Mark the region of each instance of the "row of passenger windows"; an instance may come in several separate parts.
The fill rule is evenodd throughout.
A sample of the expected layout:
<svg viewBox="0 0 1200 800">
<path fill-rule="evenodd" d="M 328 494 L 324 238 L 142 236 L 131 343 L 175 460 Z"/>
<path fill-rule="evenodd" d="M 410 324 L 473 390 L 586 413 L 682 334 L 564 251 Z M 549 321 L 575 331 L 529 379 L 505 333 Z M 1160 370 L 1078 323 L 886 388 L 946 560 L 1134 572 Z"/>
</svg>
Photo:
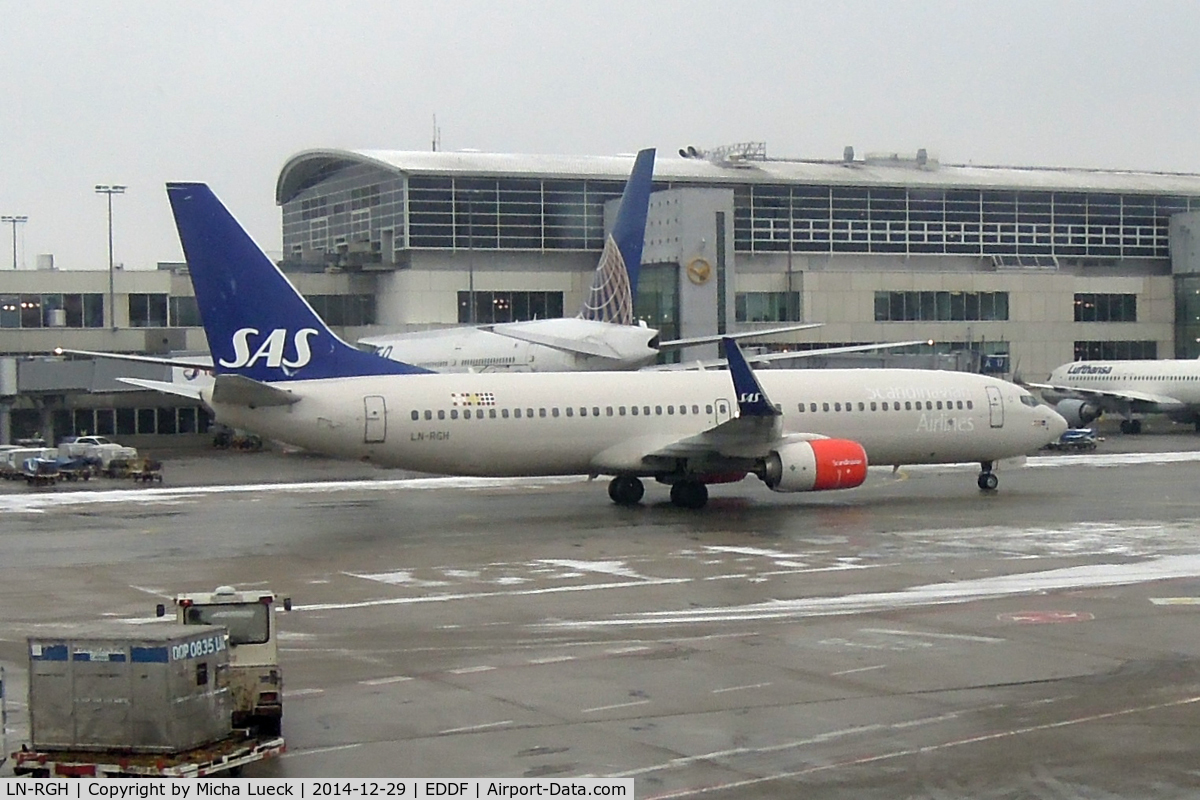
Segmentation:
<svg viewBox="0 0 1200 800">
<path fill-rule="evenodd" d="M 699 404 L 688 405 L 646 406 L 593 407 L 539 408 L 512 409 L 504 408 L 500 409 L 494 408 L 484 409 L 456 409 L 432 411 L 427 409 L 422 412 L 414 409 L 411 413 L 412 421 L 437 419 L 442 420 L 448 419 L 455 420 L 460 418 L 465 419 L 504 418 L 527 419 L 565 416 L 567 417 L 634 416 L 688 415 L 700 415 Z M 713 405 L 707 404 L 704 413 L 709 415 L 713 414 Z"/>
<path fill-rule="evenodd" d="M 803 402 L 798 405 L 799 412 L 829 412 L 854 411 L 856 405 L 858 411 L 919 410 L 973 410 L 973 404 L 972 400 L 942 401 L 926 401 L 892 401 L 884 401 L 880 403 L 873 402 L 867 403 L 862 402 L 830 403 L 810 403 L 806 406 Z"/>
<path fill-rule="evenodd" d="M 700 405 L 626 406 L 546 408 L 485 409 L 415 410 L 411 412 L 411 420 L 482 419 L 537 418 L 623 416 L 700 415 Z M 924 401 L 851 402 L 846 402 L 798 404 L 798 411 L 803 413 L 854 411 L 857 404 L 857 411 L 922 410 L 973 410 L 973 401 L 935 401 Z M 713 414 L 713 406 L 709 404 L 704 407 L 707 415 Z"/>
</svg>

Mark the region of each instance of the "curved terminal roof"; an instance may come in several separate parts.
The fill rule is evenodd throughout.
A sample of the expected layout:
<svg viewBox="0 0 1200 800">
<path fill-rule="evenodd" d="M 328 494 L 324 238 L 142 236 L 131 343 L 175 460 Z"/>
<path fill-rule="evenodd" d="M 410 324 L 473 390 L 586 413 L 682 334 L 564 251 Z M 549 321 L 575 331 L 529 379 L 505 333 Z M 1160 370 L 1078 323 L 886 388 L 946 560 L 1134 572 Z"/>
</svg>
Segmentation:
<svg viewBox="0 0 1200 800">
<path fill-rule="evenodd" d="M 865 160 L 746 160 L 731 164 L 716 163 L 703 158 L 661 157 L 655 162 L 655 179 L 682 185 L 693 183 L 703 185 L 787 184 L 989 189 L 994 190 L 1070 191 L 1104 193 L 1200 196 L 1200 174 L 1097 169 L 961 165 L 930 162 L 922 167 L 911 157 L 868 155 Z M 365 163 L 405 175 L 515 177 L 625 180 L 631 170 L 634 156 L 530 155 L 471 152 L 363 150 L 309 150 L 292 156 L 282 167 L 277 183 L 276 203 L 282 205 L 304 189 L 346 167 Z"/>
</svg>

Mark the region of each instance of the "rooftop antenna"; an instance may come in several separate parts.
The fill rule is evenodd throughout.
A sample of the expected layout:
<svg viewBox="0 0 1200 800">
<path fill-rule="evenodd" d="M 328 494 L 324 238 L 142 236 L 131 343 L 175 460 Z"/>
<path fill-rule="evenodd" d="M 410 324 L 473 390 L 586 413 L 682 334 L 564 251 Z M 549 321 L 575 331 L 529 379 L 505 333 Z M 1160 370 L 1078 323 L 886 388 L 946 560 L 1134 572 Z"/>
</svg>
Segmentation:
<svg viewBox="0 0 1200 800">
<path fill-rule="evenodd" d="M 431 143 L 433 152 L 438 152 L 441 145 L 441 140 L 440 129 L 437 124 L 436 118 L 436 114 L 433 115 L 432 139 Z"/>
</svg>

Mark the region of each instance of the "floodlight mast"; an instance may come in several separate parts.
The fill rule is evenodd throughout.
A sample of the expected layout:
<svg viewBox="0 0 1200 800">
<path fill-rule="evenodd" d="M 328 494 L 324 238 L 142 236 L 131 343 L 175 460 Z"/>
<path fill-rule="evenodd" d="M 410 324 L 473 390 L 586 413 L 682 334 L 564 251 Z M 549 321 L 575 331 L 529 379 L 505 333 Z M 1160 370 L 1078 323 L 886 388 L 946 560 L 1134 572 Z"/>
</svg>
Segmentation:
<svg viewBox="0 0 1200 800">
<path fill-rule="evenodd" d="M 18 268 L 17 253 L 17 233 L 16 231 L 17 225 L 25 223 L 28 219 L 28 215 L 4 215 L 0 217 L 0 222 L 10 223 L 12 227 L 12 262 L 14 271 Z"/>
<path fill-rule="evenodd" d="M 115 332 L 117 328 L 115 309 L 114 275 L 113 238 L 112 198 L 114 194 L 123 194 L 127 187 L 123 185 L 111 184 L 99 184 L 95 186 L 95 193 L 107 195 L 108 227 L 109 290 L 108 310 L 111 329 Z"/>
</svg>

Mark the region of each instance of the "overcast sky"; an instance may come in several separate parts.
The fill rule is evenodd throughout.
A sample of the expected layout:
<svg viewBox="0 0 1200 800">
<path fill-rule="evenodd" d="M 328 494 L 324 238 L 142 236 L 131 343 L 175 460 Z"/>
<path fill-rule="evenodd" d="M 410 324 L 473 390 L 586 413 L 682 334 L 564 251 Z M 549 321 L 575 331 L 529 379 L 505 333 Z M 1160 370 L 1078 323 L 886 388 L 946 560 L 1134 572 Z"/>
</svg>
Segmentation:
<svg viewBox="0 0 1200 800">
<path fill-rule="evenodd" d="M 163 185 L 170 180 L 207 181 L 266 251 L 280 251 L 280 213 L 273 196 L 279 169 L 292 154 L 314 148 L 429 150 L 435 113 L 444 150 L 607 155 L 655 145 L 666 158 L 685 145 L 711 146 L 746 140 L 766 141 L 769 156 L 837 159 L 847 144 L 859 152 L 928 150 L 946 162 L 1200 172 L 1200 2 L 737 2 L 622 0 L 589 3 L 360 0 L 220 2 L 0 0 L 0 214 L 30 217 L 18 230 L 19 259 L 32 269 L 38 253 L 53 253 L 60 269 L 107 268 L 106 200 L 93 192 L 95 183 L 126 183 L 127 194 L 114 198 L 115 260 L 135 269 L 182 258 Z M 11 265 L 11 228 L 0 227 L 0 278 Z"/>
</svg>

